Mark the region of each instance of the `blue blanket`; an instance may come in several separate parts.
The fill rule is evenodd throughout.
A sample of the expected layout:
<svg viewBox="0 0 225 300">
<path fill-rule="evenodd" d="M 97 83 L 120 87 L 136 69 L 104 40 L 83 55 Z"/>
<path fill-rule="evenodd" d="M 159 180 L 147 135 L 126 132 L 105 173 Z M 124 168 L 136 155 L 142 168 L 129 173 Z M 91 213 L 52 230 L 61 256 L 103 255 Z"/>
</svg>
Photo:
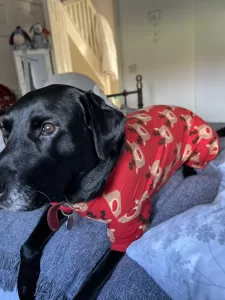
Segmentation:
<svg viewBox="0 0 225 300">
<path fill-rule="evenodd" d="M 75 226 L 71 231 L 67 231 L 64 224 L 60 229 L 53 237 L 47 245 L 42 258 L 41 265 L 41 272 L 37 287 L 36 299 L 41 300 L 45 300 L 72 299 L 96 263 L 109 247 L 109 243 L 106 233 L 106 225 L 76 216 L 75 219 Z M 208 166 L 205 170 L 198 175 L 184 180 L 180 170 L 173 176 L 165 187 L 157 194 L 153 200 L 153 212 L 152 227 L 196 205 L 201 204 L 211 203 L 217 195 L 218 188 L 220 181 L 220 175 L 215 168 Z M 5 291 L 11 291 L 15 290 L 19 264 L 19 251 L 20 247 L 32 231 L 40 216 L 41 210 L 30 212 L 12 213 L 4 211 L 0 211 L 1 227 L 0 225 L 1 236 L 0 253 L 1 257 L 0 266 L 0 288 Z M 168 299 L 168 297 L 155 282 L 143 269 L 127 256 L 125 256 L 118 266 L 112 277 L 108 282 L 98 298 L 102 300 L 123 299 Z M 0 295 L 0 299 L 7 299 L 7 294 Z M 11 296 L 14 298 L 16 294 L 12 292 Z"/>
</svg>

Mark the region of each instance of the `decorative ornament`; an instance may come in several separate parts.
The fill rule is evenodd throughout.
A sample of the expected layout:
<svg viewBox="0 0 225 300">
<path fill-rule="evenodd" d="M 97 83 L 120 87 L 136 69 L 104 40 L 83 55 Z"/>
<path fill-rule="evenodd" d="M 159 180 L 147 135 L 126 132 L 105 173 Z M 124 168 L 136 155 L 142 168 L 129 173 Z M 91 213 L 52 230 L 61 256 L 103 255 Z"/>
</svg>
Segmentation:
<svg viewBox="0 0 225 300">
<path fill-rule="evenodd" d="M 29 36 L 22 27 L 18 26 L 16 28 L 10 36 L 9 39 L 9 43 L 12 49 L 15 50 L 24 50 L 31 49 L 31 40 Z"/>
<path fill-rule="evenodd" d="M 50 32 L 40 24 L 39 23 L 35 23 L 37 24 L 32 25 L 29 31 L 33 33 L 33 35 L 31 39 L 32 48 L 35 49 L 45 49 L 49 48 L 49 44 L 48 37 L 46 36 L 50 35 Z"/>
<path fill-rule="evenodd" d="M 147 18 L 149 22 L 153 27 L 153 42 L 156 43 L 158 39 L 158 36 L 156 30 L 157 25 L 158 25 L 161 18 L 161 13 L 160 9 L 154 9 L 156 10 L 152 10 L 148 12 L 147 17 Z"/>
</svg>

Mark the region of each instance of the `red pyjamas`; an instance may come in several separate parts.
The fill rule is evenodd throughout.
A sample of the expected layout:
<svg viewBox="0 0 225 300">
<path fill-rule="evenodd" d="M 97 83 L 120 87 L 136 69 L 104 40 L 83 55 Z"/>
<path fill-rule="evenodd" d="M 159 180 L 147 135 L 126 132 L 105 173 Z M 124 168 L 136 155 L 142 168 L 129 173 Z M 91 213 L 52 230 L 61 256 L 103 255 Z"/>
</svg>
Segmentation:
<svg viewBox="0 0 225 300">
<path fill-rule="evenodd" d="M 142 236 L 150 219 L 151 211 L 151 199 L 156 192 L 165 184 L 175 171 L 184 163 L 195 168 L 204 168 L 207 163 L 215 158 L 219 150 L 219 140 L 215 131 L 200 118 L 187 109 L 177 107 L 160 105 L 140 110 L 127 116 L 126 129 L 126 144 L 125 149 L 107 181 L 104 193 L 100 196 L 87 203 L 81 203 L 73 206 L 76 212 L 80 215 L 101 221 L 108 224 L 108 235 L 112 244 L 111 249 L 118 251 L 125 252 L 128 246 L 135 240 Z"/>
</svg>

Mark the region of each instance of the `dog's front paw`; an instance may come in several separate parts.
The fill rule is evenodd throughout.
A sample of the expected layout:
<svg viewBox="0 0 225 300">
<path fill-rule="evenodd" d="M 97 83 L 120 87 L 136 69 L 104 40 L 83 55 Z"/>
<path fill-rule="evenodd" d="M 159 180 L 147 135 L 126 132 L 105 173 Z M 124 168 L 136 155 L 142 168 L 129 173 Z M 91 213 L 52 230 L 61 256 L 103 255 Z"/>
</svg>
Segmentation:
<svg viewBox="0 0 225 300">
<path fill-rule="evenodd" d="M 26 252 L 24 256 L 24 249 L 21 249 L 21 260 L 20 267 L 17 284 L 17 287 L 20 300 L 31 300 L 35 299 L 36 284 L 39 276 L 40 270 L 40 261 L 41 255 L 38 251 L 32 254 Z"/>
<path fill-rule="evenodd" d="M 39 276 L 40 270 L 38 269 L 31 263 L 32 264 L 21 264 L 19 272 L 17 285 L 18 291 L 19 296 L 20 300 L 30 300 L 35 299 L 34 295 L 35 295 L 36 288 L 36 284 Z"/>
<path fill-rule="evenodd" d="M 21 284 L 19 285 L 18 286 L 18 291 L 19 299 L 22 300 L 31 300 L 35 299 L 33 292 L 33 289 L 26 285 Z M 35 292 L 35 289 L 34 290 Z"/>
</svg>

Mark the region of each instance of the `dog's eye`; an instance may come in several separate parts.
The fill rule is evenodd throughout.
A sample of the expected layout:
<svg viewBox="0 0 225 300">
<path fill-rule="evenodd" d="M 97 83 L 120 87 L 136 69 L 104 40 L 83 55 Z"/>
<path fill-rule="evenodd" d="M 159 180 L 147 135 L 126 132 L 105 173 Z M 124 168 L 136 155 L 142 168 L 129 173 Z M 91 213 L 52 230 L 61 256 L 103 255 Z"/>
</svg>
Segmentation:
<svg viewBox="0 0 225 300">
<path fill-rule="evenodd" d="M 50 135 L 54 133 L 56 129 L 56 126 L 54 124 L 50 123 L 45 123 L 42 128 L 42 134 L 46 135 Z"/>
</svg>

